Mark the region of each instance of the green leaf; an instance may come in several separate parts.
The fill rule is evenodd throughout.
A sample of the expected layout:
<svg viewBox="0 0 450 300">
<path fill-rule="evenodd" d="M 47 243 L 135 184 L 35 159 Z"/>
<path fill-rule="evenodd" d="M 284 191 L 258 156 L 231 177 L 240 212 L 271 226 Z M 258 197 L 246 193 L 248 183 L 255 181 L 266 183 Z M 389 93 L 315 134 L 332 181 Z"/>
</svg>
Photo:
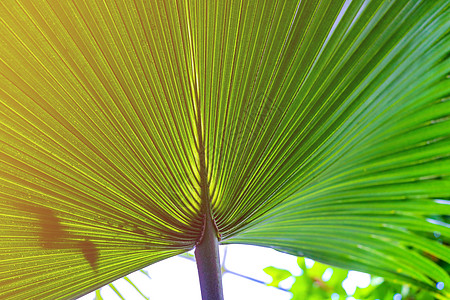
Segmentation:
<svg viewBox="0 0 450 300">
<path fill-rule="evenodd" d="M 293 299 L 330 299 L 332 294 L 336 293 L 345 298 L 347 294 L 342 286 L 342 282 L 346 279 L 349 270 L 345 270 L 337 268 L 333 268 L 327 265 L 316 262 L 309 268 L 306 267 L 305 259 L 302 257 L 298 257 L 297 262 L 303 273 L 299 276 L 295 276 L 295 281 L 290 290 L 289 290 L 293 295 Z M 322 279 L 324 274 L 327 269 L 331 269 L 333 272 L 329 280 L 325 281 Z"/>
<path fill-rule="evenodd" d="M 93 300 L 103 300 L 103 297 L 101 295 L 100 290 L 96 290 L 95 293 L 95 299 Z"/>
<path fill-rule="evenodd" d="M 125 300 L 125 299 L 122 295 L 117 289 L 113 283 L 111 283 L 107 286 L 109 286 L 121 300 Z"/>
<path fill-rule="evenodd" d="M 133 287 L 144 299 L 149 300 L 149 298 L 135 285 L 132 280 L 130 280 L 126 275 L 124 278 L 129 284 L 133 286 Z"/>
<path fill-rule="evenodd" d="M 191 250 L 201 238 L 205 214 L 210 208 L 223 243 L 241 243 L 265 246 L 347 269 L 353 269 L 428 288 L 450 298 L 450 276 L 432 257 L 449 263 L 450 247 L 433 238 L 432 232 L 440 232 L 442 242 L 450 239 L 449 221 L 436 222 L 436 215 L 450 215 L 450 85 L 448 79 L 450 67 L 449 2 L 445 0 L 339 1 L 237 1 L 155 1 L 87 1 L 4 1 L 0 5 L 0 228 L 0 299 L 38 299 L 75 298 L 157 261 Z M 435 282 L 445 282 L 445 290 L 436 291 Z"/>
<path fill-rule="evenodd" d="M 265 273 L 266 273 L 272 277 L 272 282 L 271 282 L 267 285 L 270 286 L 278 287 L 280 282 L 292 276 L 292 275 L 289 271 L 282 269 L 281 269 L 274 267 L 270 266 L 263 269 Z"/>
</svg>

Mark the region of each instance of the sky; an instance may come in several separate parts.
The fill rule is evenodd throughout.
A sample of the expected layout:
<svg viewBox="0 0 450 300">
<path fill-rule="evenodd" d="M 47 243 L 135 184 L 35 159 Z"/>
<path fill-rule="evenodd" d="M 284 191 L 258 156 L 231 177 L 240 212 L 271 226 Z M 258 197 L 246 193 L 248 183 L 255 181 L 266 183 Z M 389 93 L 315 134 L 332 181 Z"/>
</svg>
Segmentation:
<svg viewBox="0 0 450 300">
<path fill-rule="evenodd" d="M 298 267 L 296 257 L 291 255 L 285 254 L 272 249 L 254 246 L 242 245 L 220 246 L 220 252 L 222 265 L 231 272 L 226 272 L 223 277 L 224 298 L 236 300 L 258 299 L 265 300 L 287 300 L 293 297 L 291 293 L 260 283 L 270 283 L 272 278 L 263 271 L 264 267 L 273 266 L 288 270 L 294 275 L 301 275 L 302 270 Z M 186 257 L 177 256 L 157 263 L 143 269 L 149 277 L 138 271 L 127 276 L 146 296 L 152 300 L 190 299 L 195 300 L 201 299 L 200 289 L 195 261 Z M 344 287 L 348 293 L 353 294 L 357 285 L 362 288 L 368 286 L 370 282 L 370 275 L 358 272 L 351 271 L 348 278 L 344 282 Z M 124 278 L 114 281 L 115 286 L 127 300 L 137 300 L 144 299 Z M 103 287 L 100 293 L 105 300 L 121 300 L 110 287 Z M 294 281 L 288 279 L 280 283 L 281 287 L 288 290 Z M 77 299 L 81 300 L 93 300 L 95 296 L 94 292 Z M 313 260 L 307 260 L 307 267 L 313 264 Z M 256 280 L 250 280 L 243 276 L 250 277 Z M 231 273 L 237 273 L 242 275 L 238 276 Z M 348 300 L 354 299 L 350 297 Z"/>
</svg>

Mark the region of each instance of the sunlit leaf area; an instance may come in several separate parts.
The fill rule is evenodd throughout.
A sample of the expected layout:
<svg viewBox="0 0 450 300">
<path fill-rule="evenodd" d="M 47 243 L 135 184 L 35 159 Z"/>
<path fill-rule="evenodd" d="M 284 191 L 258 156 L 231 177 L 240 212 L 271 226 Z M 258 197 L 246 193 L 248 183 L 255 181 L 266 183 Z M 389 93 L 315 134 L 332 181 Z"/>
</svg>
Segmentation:
<svg viewBox="0 0 450 300">
<path fill-rule="evenodd" d="M 284 292 L 294 299 L 338 299 L 349 296 L 342 284 L 349 270 L 371 274 L 372 283 L 351 295 L 357 299 L 450 299 L 450 80 L 450 2 L 446 0 L 163 0 L 0 0 L 0 299 L 75 299 L 95 291 L 105 285 L 117 295 L 113 281 L 176 256 L 193 264 L 187 253 L 202 246 L 206 235 L 214 245 L 249 245 L 263 247 L 295 257 L 296 273 L 274 263 L 261 267 L 267 278 L 256 284 Z M 139 297 L 148 297 L 144 289 Z"/>
</svg>

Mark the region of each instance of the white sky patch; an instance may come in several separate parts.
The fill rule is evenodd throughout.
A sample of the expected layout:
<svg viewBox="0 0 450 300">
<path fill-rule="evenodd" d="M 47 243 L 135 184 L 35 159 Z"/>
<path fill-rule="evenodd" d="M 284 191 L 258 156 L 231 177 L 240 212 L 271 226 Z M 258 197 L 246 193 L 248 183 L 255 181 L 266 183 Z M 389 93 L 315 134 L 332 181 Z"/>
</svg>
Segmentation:
<svg viewBox="0 0 450 300">
<path fill-rule="evenodd" d="M 445 223 L 437 220 L 431 219 L 426 219 L 428 222 L 433 224 L 443 226 L 449 228 L 450 228 L 450 224 Z"/>
<path fill-rule="evenodd" d="M 450 200 L 439 199 L 435 199 L 434 202 L 441 204 L 448 205 L 450 205 Z"/>
<path fill-rule="evenodd" d="M 294 277 L 290 277 L 284 280 L 279 283 L 279 286 L 284 289 L 289 290 L 295 282 L 295 278 Z"/>
<path fill-rule="evenodd" d="M 314 260 L 307 258 L 305 258 L 305 264 L 308 269 L 312 268 L 315 262 L 314 261 Z"/>
<path fill-rule="evenodd" d="M 225 267 L 231 271 L 257 279 L 262 281 L 269 282 L 271 281 L 271 277 L 263 271 L 264 268 L 272 266 L 290 271 L 294 276 L 298 276 L 303 273 L 297 263 L 297 257 L 290 255 L 268 248 L 245 245 L 228 245 L 227 255 L 225 263 Z"/>
<path fill-rule="evenodd" d="M 273 287 L 266 286 L 256 282 L 249 280 L 244 279 L 238 276 L 230 274 L 225 274 L 223 277 L 224 299 L 235 300 L 262 299 L 260 300 L 271 300 L 275 299 L 280 300 L 288 300 L 292 298 L 292 294 Z M 190 298 L 182 298 L 185 299 L 192 299 Z M 191 298 L 194 299 L 201 299 L 199 298 Z"/>
<path fill-rule="evenodd" d="M 348 295 L 352 295 L 356 292 L 356 287 L 363 288 L 367 288 L 370 284 L 371 278 L 369 274 L 364 273 L 355 271 L 350 271 L 347 278 L 344 281 L 342 285 Z"/>
<path fill-rule="evenodd" d="M 402 299 L 402 295 L 398 293 L 394 295 L 393 300 L 401 300 Z"/>
<path fill-rule="evenodd" d="M 331 279 L 332 273 L 333 275 L 333 270 L 331 268 L 327 268 L 323 274 L 322 276 L 322 280 L 325 282 L 326 282 Z"/>
</svg>

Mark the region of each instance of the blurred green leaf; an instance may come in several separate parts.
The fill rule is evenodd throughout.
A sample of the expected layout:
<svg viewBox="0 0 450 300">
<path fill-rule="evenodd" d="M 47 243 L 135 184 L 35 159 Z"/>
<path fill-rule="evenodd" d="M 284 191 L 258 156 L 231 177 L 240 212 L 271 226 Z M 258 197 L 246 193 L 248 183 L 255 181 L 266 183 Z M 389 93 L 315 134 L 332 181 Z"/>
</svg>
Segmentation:
<svg viewBox="0 0 450 300">
<path fill-rule="evenodd" d="M 329 299 L 334 292 L 345 298 L 346 294 L 342 286 L 342 281 L 347 277 L 348 271 L 323 264 L 315 261 L 311 268 L 306 268 L 305 257 L 297 257 L 297 265 L 302 269 L 302 274 L 298 276 L 294 276 L 288 271 L 272 267 L 265 268 L 264 271 L 274 278 L 273 282 L 268 285 L 278 286 L 279 282 L 292 276 L 296 279 L 289 290 L 293 295 L 292 299 Z M 331 269 L 333 272 L 329 280 L 325 281 L 322 278 L 327 269 Z"/>
<path fill-rule="evenodd" d="M 273 267 L 270 266 L 263 269 L 265 273 L 266 273 L 272 277 L 272 282 L 267 285 L 271 286 L 278 287 L 280 282 L 292 276 L 292 275 L 289 271 Z"/>
</svg>

